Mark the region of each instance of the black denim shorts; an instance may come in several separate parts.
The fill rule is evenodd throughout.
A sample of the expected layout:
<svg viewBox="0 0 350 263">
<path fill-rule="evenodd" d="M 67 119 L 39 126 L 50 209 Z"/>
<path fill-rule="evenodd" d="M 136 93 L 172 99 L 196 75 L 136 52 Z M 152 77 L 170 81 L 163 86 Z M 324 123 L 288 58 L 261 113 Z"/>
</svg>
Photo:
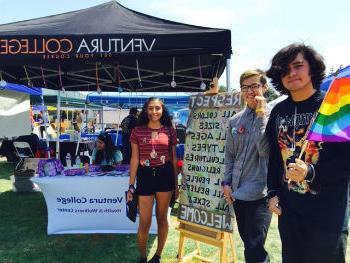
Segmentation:
<svg viewBox="0 0 350 263">
<path fill-rule="evenodd" d="M 136 194 L 141 195 L 153 195 L 157 192 L 167 192 L 175 190 L 175 186 L 174 171 L 171 162 L 166 162 L 164 165 L 152 167 L 143 166 L 139 165 L 138 167 L 136 181 Z"/>
</svg>

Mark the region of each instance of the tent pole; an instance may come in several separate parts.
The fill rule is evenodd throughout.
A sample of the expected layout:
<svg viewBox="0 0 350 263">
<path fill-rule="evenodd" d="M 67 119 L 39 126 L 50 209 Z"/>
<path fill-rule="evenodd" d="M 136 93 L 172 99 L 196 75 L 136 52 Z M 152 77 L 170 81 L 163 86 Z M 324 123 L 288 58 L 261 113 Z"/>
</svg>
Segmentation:
<svg viewBox="0 0 350 263">
<path fill-rule="evenodd" d="M 118 146 L 119 129 L 120 124 L 120 120 L 122 108 L 120 105 L 118 120 L 118 129 L 117 127 L 116 134 L 115 145 Z"/>
<path fill-rule="evenodd" d="M 231 85 L 230 87 L 231 81 L 231 72 L 230 74 L 231 68 L 230 63 L 231 59 L 229 58 L 227 58 L 226 61 L 226 90 L 227 92 L 231 92 L 232 90 Z"/>
<path fill-rule="evenodd" d="M 87 121 L 88 117 L 87 116 L 87 104 L 85 101 L 84 114 L 85 120 L 82 121 L 85 123 L 84 131 L 88 132 L 87 131 L 87 125 L 88 127 Z M 83 124 L 82 127 L 83 129 Z"/>
<path fill-rule="evenodd" d="M 45 132 L 46 140 L 45 138 L 46 142 L 46 150 L 48 153 L 48 158 L 51 158 L 50 153 L 48 137 L 47 126 L 46 124 L 50 122 L 48 122 L 48 117 L 47 110 L 45 110 L 44 98 L 43 93 L 42 93 L 40 97 L 41 97 L 41 103 L 43 111 L 43 119 Z"/>
<path fill-rule="evenodd" d="M 102 106 L 101 122 L 101 131 L 104 131 L 104 106 Z"/>
<path fill-rule="evenodd" d="M 76 157 L 78 155 L 79 145 L 81 140 L 83 128 L 84 124 L 83 126 L 84 120 L 82 120 L 82 124 L 79 132 L 77 144 L 75 154 Z M 85 102 L 84 111 L 85 117 L 86 115 L 86 113 L 87 105 Z M 87 128 L 87 125 L 86 126 Z M 83 154 L 84 156 L 84 153 Z"/>
<path fill-rule="evenodd" d="M 61 117 L 60 113 L 61 97 L 61 92 L 59 89 L 57 96 L 57 119 L 58 123 L 57 127 L 58 127 L 57 131 L 56 146 L 56 159 L 60 159 L 60 149 L 59 145 L 60 139 L 59 141 L 61 126 Z"/>
<path fill-rule="evenodd" d="M 77 144 L 75 154 L 75 156 L 78 156 L 78 152 L 81 139 L 81 130 L 78 136 Z"/>
</svg>

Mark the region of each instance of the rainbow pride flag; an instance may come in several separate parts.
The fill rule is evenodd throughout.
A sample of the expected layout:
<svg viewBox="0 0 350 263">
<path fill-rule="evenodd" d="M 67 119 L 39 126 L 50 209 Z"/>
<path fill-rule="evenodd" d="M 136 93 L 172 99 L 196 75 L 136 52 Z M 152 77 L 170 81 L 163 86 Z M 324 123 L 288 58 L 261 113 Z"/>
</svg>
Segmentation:
<svg viewBox="0 0 350 263">
<path fill-rule="evenodd" d="M 350 141 L 350 78 L 345 77 L 334 80 L 320 107 L 318 114 L 308 134 L 307 140 L 313 141 L 334 142 L 343 142 Z"/>
</svg>

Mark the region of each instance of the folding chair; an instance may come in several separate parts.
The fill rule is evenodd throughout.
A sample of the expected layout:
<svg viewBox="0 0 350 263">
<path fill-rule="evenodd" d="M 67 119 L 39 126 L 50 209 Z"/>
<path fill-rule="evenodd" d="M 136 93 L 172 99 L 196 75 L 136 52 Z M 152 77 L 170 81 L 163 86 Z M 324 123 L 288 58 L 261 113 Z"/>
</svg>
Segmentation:
<svg viewBox="0 0 350 263">
<path fill-rule="evenodd" d="M 15 146 L 16 152 L 17 154 L 20 159 L 20 160 L 17 164 L 15 169 L 17 170 L 18 166 L 23 162 L 25 158 L 32 157 L 34 157 L 34 155 L 28 142 L 22 142 L 14 141 L 13 144 L 14 148 Z"/>
</svg>

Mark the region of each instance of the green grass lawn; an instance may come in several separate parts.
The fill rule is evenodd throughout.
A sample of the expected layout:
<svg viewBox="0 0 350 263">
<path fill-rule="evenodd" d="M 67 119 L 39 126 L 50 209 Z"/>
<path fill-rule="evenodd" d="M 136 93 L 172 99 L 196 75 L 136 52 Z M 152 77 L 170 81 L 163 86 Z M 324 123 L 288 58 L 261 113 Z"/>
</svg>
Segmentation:
<svg viewBox="0 0 350 263">
<path fill-rule="evenodd" d="M 0 263 L 35 263 L 39 262 L 46 263 L 67 263 L 72 262 L 93 263 L 97 262 L 132 263 L 137 261 L 138 257 L 138 252 L 136 242 L 136 235 L 132 234 L 127 235 L 123 234 L 80 235 L 76 234 L 72 235 L 53 235 L 49 236 L 46 234 L 47 222 L 47 213 L 44 199 L 42 193 L 33 193 L 23 194 L 11 192 L 12 187 L 9 177 L 15 165 L 0 161 Z M 176 258 L 178 246 L 178 233 L 175 229 L 176 221 L 176 216 L 172 216 L 170 229 L 167 243 L 162 256 L 162 262 L 166 263 L 177 262 Z M 277 225 L 277 218 L 273 217 L 268 236 L 266 246 L 271 258 L 271 262 L 281 262 L 281 249 Z M 200 248 L 204 256 L 214 259 L 214 262 L 218 262 L 217 249 L 213 247 L 201 244 Z M 244 262 L 243 247 L 236 231 L 234 237 L 238 260 L 239 263 Z M 151 235 L 149 242 L 149 255 L 152 256 L 156 249 L 157 240 L 155 235 Z M 185 253 L 189 253 L 195 249 L 195 242 L 190 240 L 186 242 Z M 350 260 L 349 254 L 346 259 Z"/>
</svg>

